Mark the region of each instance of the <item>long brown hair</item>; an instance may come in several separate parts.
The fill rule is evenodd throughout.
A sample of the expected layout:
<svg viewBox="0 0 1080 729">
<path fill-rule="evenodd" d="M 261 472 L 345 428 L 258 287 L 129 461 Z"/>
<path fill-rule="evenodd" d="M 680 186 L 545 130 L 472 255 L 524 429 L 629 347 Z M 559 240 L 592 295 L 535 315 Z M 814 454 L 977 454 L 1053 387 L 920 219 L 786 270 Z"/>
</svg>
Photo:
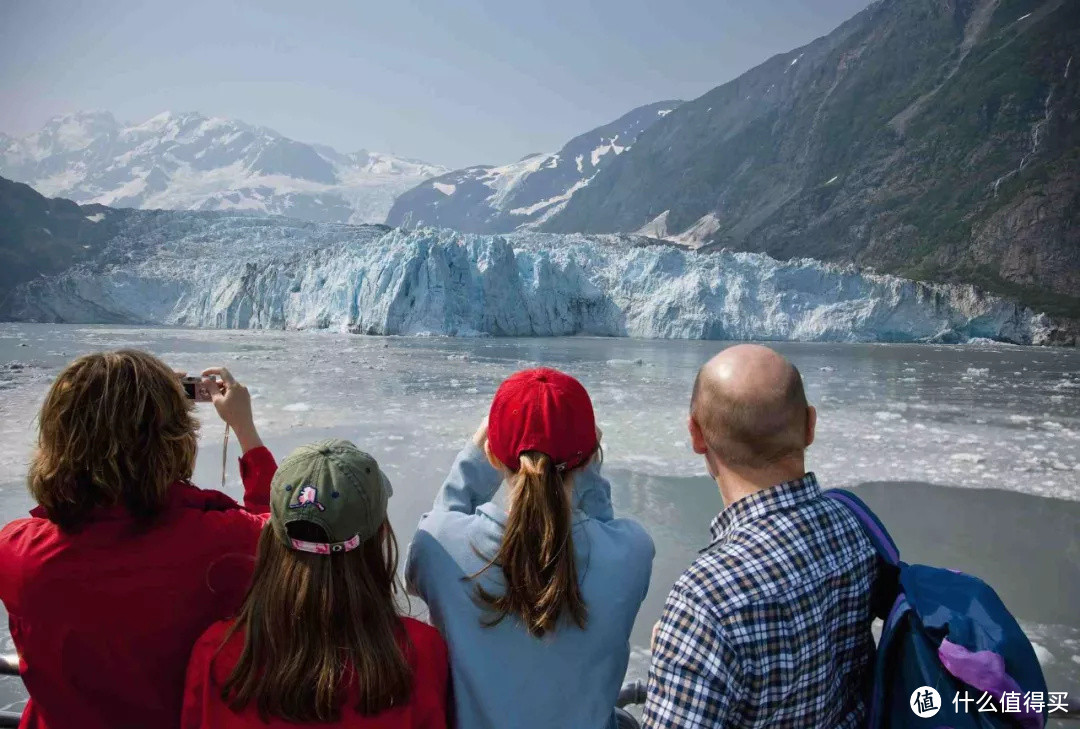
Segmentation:
<svg viewBox="0 0 1080 729">
<path fill-rule="evenodd" d="M 520 466 L 510 479 L 513 495 L 502 541 L 498 551 L 481 573 L 493 565 L 501 567 L 507 585 L 502 595 L 496 595 L 476 584 L 476 595 L 481 603 L 496 614 L 487 624 L 496 625 L 509 615 L 517 616 L 532 636 L 540 637 L 553 630 L 564 615 L 580 628 L 584 628 L 587 621 L 587 607 L 580 591 L 573 540 L 572 507 L 566 483 L 550 457 L 544 453 L 531 451 L 520 454 Z"/>
<path fill-rule="evenodd" d="M 222 699 L 238 712 L 253 702 L 264 721 L 273 716 L 290 722 L 338 721 L 343 703 L 351 686 L 358 688 L 359 700 L 356 710 L 363 715 L 374 715 L 407 701 L 412 691 L 412 672 L 404 652 L 412 650 L 395 608 L 397 557 L 396 539 L 387 521 L 377 534 L 352 551 L 326 555 L 296 551 L 286 547 L 267 524 L 260 538 L 254 575 L 241 611 L 225 641 L 238 631 L 244 631 L 243 652 L 222 688 Z M 327 541 L 318 526 L 304 522 L 289 524 L 289 535 L 300 540 Z"/>
<path fill-rule="evenodd" d="M 147 522 L 164 509 L 170 483 L 191 478 L 197 449 L 198 421 L 192 416 L 193 404 L 186 398 L 178 376 L 158 358 L 136 349 L 90 354 L 76 359 L 60 373 L 48 392 L 40 412 L 37 448 L 30 465 L 27 484 L 33 497 L 44 509 L 49 519 L 68 531 L 82 526 L 94 508 L 122 505 L 136 518 Z"/>
</svg>

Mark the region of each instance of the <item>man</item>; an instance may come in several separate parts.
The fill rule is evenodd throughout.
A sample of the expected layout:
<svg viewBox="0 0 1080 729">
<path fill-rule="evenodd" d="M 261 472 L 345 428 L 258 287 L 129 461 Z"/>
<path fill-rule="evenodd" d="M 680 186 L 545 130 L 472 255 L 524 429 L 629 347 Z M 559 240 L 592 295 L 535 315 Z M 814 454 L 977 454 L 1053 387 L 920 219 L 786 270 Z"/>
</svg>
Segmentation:
<svg viewBox="0 0 1080 729">
<path fill-rule="evenodd" d="M 694 386 L 689 423 L 694 452 L 704 456 L 710 475 L 716 480 L 725 508 L 711 523 L 711 543 L 674 585 L 656 630 L 644 718 L 645 727 L 779 727 L 832 729 L 861 726 L 866 714 L 864 690 L 872 670 L 871 589 L 877 570 L 875 551 L 856 520 L 844 507 L 824 497 L 813 474 L 805 472 L 804 451 L 814 440 L 816 412 L 807 402 L 801 377 L 793 365 L 770 348 L 740 344 L 723 351 L 701 368 Z"/>
</svg>

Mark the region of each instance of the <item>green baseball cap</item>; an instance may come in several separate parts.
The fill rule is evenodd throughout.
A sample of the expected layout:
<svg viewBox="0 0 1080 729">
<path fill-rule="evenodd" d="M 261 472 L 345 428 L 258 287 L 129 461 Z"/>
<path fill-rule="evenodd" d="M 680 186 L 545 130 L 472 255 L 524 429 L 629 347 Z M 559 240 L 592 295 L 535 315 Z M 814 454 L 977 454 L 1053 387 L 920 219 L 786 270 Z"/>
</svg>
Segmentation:
<svg viewBox="0 0 1080 729">
<path fill-rule="evenodd" d="M 324 554 L 350 551 L 375 535 L 386 518 L 388 498 L 392 495 L 392 486 L 374 458 L 348 441 L 340 439 L 328 439 L 297 448 L 281 464 L 271 482 L 271 524 L 276 536 L 288 547 L 302 551 Z M 328 543 L 302 541 L 289 536 L 287 525 L 296 522 L 308 522 L 321 527 L 328 537 Z"/>
</svg>

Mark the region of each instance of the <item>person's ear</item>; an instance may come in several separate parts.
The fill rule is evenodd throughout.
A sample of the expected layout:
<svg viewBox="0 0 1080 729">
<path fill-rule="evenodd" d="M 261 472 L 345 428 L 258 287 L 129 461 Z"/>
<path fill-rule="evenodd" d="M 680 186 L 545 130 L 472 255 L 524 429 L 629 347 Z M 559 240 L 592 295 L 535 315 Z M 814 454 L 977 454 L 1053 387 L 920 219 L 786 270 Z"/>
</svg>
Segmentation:
<svg viewBox="0 0 1080 729">
<path fill-rule="evenodd" d="M 690 434 L 691 442 L 694 453 L 704 456 L 708 451 L 708 447 L 702 429 L 691 414 L 688 418 L 688 429 Z"/>
<path fill-rule="evenodd" d="M 507 471 L 506 467 L 494 456 L 490 448 L 490 441 L 485 440 L 483 444 L 483 450 L 491 466 L 501 472 Z"/>
<path fill-rule="evenodd" d="M 812 445 L 815 439 L 817 414 L 816 416 L 816 408 L 813 406 L 808 406 L 807 411 L 806 448 Z"/>
</svg>

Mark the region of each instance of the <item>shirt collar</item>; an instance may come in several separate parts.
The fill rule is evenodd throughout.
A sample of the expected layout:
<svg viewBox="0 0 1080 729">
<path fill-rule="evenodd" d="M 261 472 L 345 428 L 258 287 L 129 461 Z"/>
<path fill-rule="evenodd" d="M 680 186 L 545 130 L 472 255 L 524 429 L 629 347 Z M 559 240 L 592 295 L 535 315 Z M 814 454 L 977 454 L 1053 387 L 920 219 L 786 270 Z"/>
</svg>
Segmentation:
<svg viewBox="0 0 1080 729">
<path fill-rule="evenodd" d="M 803 477 L 785 482 L 769 488 L 763 489 L 740 499 L 727 507 L 715 517 L 710 526 L 712 541 L 707 549 L 718 542 L 725 541 L 740 526 L 780 510 L 812 500 L 821 495 L 821 490 L 813 472 L 808 472 Z"/>
</svg>

